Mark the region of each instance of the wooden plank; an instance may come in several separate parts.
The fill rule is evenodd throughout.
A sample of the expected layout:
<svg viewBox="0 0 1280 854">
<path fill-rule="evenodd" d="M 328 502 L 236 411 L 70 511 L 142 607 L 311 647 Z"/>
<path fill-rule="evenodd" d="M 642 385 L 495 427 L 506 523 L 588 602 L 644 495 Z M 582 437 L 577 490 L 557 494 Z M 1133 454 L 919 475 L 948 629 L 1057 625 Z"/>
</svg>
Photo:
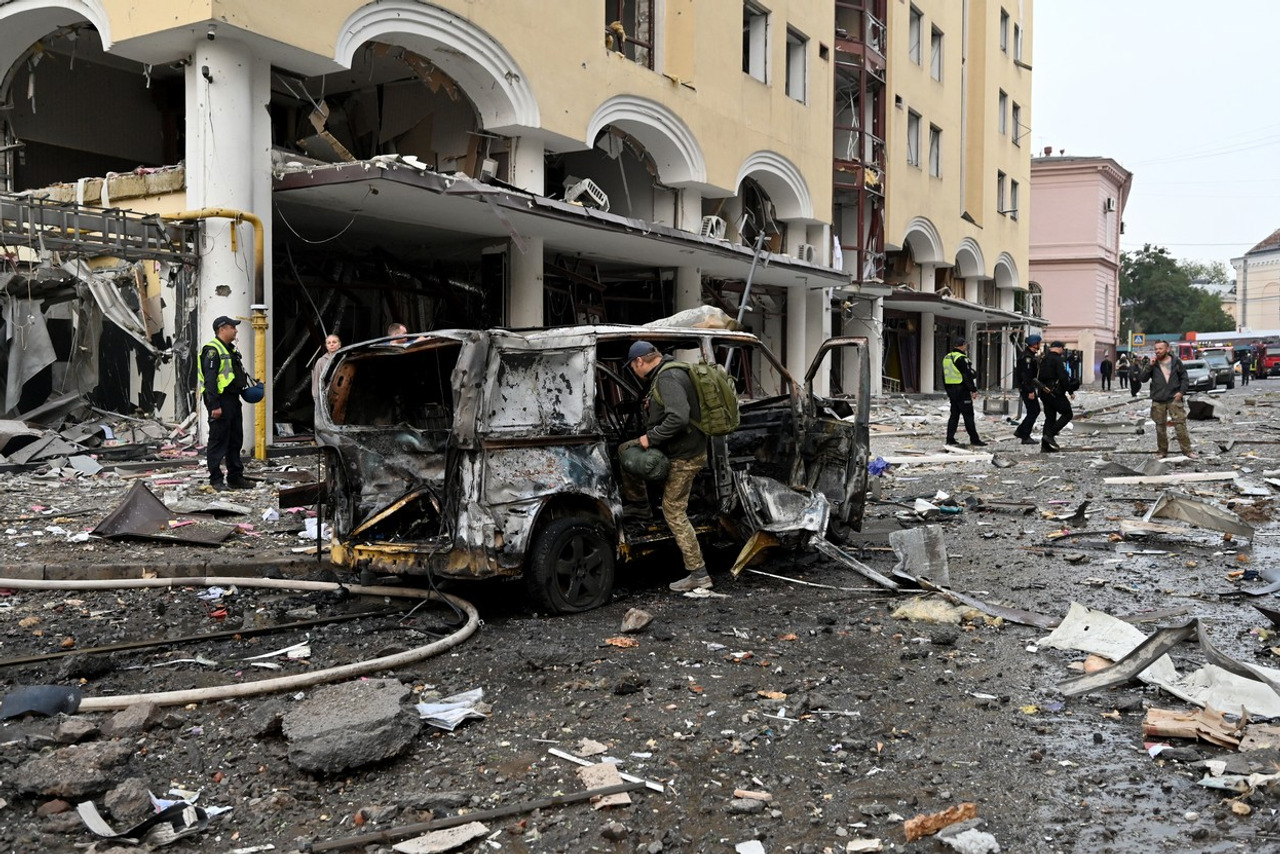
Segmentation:
<svg viewBox="0 0 1280 854">
<path fill-rule="evenodd" d="M 971 454 L 949 454 L 936 454 L 916 456 L 900 456 L 884 457 L 885 462 L 895 465 L 978 462 L 990 463 L 993 455 L 989 453 Z"/>
<path fill-rule="evenodd" d="M 1236 480 L 1237 472 L 1231 472 L 1196 472 L 1156 476 L 1129 476 L 1104 478 L 1103 483 L 1109 485 L 1153 485 L 1189 482 L 1203 482 Z"/>
</svg>

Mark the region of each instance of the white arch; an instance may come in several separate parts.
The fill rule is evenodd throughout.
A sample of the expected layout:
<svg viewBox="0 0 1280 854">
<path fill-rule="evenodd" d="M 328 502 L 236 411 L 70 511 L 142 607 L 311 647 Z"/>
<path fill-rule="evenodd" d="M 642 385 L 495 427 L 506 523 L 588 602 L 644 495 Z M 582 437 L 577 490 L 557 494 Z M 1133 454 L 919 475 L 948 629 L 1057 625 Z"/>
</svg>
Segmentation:
<svg viewBox="0 0 1280 854">
<path fill-rule="evenodd" d="M 593 145 L 596 138 L 606 126 L 615 126 L 637 139 L 653 159 L 663 184 L 676 187 L 704 184 L 706 180 L 706 161 L 696 137 L 680 117 L 662 104 L 635 95 L 617 95 L 603 102 L 593 114 L 588 124 L 585 141 L 588 146 Z"/>
<path fill-rule="evenodd" d="M 959 275 L 964 278 L 987 278 L 984 258 L 980 245 L 970 237 L 966 237 L 961 242 L 956 252 L 956 265 L 959 269 Z"/>
<path fill-rule="evenodd" d="M 746 159 L 739 171 L 734 188 L 740 188 L 742 181 L 749 177 L 758 182 L 773 202 L 778 219 L 784 221 L 813 220 L 813 204 L 807 184 L 799 170 L 790 160 L 774 151 L 756 151 Z"/>
<path fill-rule="evenodd" d="M 101 0 L 14 0 L 0 6 L 0 79 L 9 80 L 12 67 L 34 43 L 58 28 L 86 21 L 98 31 L 104 52 L 109 51 L 113 43 L 108 16 Z"/>
<path fill-rule="evenodd" d="M 908 223 L 902 244 L 911 246 L 914 259 L 917 263 L 945 263 L 946 259 L 940 235 L 936 227 L 927 217 L 915 217 Z"/>
<path fill-rule="evenodd" d="M 401 45 L 427 58 L 456 81 L 479 111 L 482 126 L 488 131 L 516 135 L 541 126 L 539 108 L 529 83 L 513 58 L 500 43 L 469 21 L 445 10 L 409 0 L 388 0 L 370 3 L 356 10 L 343 24 L 335 47 L 334 60 L 350 69 L 357 50 L 366 42 L 374 40 Z"/>
<path fill-rule="evenodd" d="M 995 281 L 998 288 L 1011 288 L 1015 289 L 1021 287 L 1016 262 L 1008 252 L 1002 252 L 995 263 L 994 272 Z"/>
</svg>

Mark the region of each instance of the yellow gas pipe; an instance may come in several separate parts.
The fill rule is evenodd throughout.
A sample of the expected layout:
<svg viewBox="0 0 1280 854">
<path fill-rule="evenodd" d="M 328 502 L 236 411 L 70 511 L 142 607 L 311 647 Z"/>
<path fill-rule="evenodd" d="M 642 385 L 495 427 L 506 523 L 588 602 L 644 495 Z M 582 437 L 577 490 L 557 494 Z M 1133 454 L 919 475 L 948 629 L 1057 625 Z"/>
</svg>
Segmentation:
<svg viewBox="0 0 1280 854">
<path fill-rule="evenodd" d="M 266 334 L 268 327 L 264 289 L 264 231 L 261 219 L 252 213 L 226 208 L 204 208 L 197 210 L 161 215 L 161 220 L 186 221 L 220 218 L 233 219 L 231 237 L 233 253 L 237 248 L 236 226 L 245 220 L 254 227 L 254 272 L 253 285 L 254 299 L 252 309 L 251 325 L 254 331 L 254 375 L 265 382 L 267 368 L 266 351 Z M 255 459 L 266 460 L 266 419 L 271 391 L 267 385 L 263 405 L 263 415 L 255 418 Z"/>
</svg>

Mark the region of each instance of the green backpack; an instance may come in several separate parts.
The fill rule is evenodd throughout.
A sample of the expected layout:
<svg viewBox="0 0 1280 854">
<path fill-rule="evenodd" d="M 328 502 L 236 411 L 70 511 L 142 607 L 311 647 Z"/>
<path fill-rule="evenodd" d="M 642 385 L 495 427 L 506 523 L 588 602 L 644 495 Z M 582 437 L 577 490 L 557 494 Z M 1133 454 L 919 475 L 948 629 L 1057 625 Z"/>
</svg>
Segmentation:
<svg viewBox="0 0 1280 854">
<path fill-rule="evenodd" d="M 734 432 L 740 424 L 739 403 L 734 383 L 722 366 L 718 364 L 697 363 L 693 364 L 677 361 L 671 361 L 661 367 L 658 374 L 670 368 L 679 368 L 687 371 L 696 393 L 701 417 L 692 423 L 707 436 L 723 436 Z M 654 376 L 651 395 L 662 404 L 657 384 L 658 375 Z"/>
</svg>

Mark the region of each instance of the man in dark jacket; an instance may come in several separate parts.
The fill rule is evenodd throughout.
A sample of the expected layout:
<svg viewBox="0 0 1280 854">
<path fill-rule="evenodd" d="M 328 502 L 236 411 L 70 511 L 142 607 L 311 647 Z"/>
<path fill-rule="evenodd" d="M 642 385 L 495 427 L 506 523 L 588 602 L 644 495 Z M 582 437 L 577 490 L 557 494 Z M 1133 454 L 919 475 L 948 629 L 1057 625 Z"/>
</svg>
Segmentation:
<svg viewBox="0 0 1280 854">
<path fill-rule="evenodd" d="M 202 348 L 199 359 L 199 383 L 200 395 L 208 412 L 207 464 L 211 486 L 217 490 L 253 488 L 253 484 L 244 478 L 241 456 L 243 441 L 243 426 L 240 394 L 248 384 L 240 353 L 234 344 L 240 322 L 223 315 L 213 321 L 215 337 Z M 227 471 L 225 481 L 221 467 L 225 461 Z"/>
<path fill-rule="evenodd" d="M 710 588 L 712 584 L 694 529 L 687 512 L 693 481 L 707 463 L 706 436 L 695 424 L 701 416 L 698 398 L 688 371 L 680 368 L 670 356 L 664 357 L 651 342 L 636 341 L 628 351 L 628 364 L 639 379 L 648 385 L 642 408 L 647 432 L 633 441 L 643 449 L 658 448 L 670 459 L 670 471 L 665 481 L 662 502 L 663 516 L 681 552 L 687 576 L 669 585 L 670 589 L 679 592 Z M 624 470 L 621 490 L 624 503 L 624 519 L 650 519 L 652 515 L 644 480 Z"/>
<path fill-rule="evenodd" d="M 1042 410 L 1037 396 L 1036 383 L 1038 376 L 1042 339 L 1040 335 L 1034 334 L 1027 337 L 1026 346 L 1018 355 L 1014 377 L 1026 414 L 1014 433 L 1024 445 L 1036 443 L 1031 437 L 1036 421 Z"/>
<path fill-rule="evenodd" d="M 1168 342 L 1158 341 L 1155 345 L 1155 360 L 1143 370 L 1142 381 L 1150 383 L 1151 409 L 1150 414 L 1156 428 L 1157 450 L 1156 457 L 1163 460 L 1168 454 L 1167 423 L 1172 422 L 1183 454 L 1190 459 L 1199 459 L 1193 451 L 1186 423 L 1187 414 L 1185 398 L 1190 386 L 1186 370 L 1181 361 L 1171 353 Z"/>
<path fill-rule="evenodd" d="M 1253 367 L 1253 353 L 1249 350 L 1244 350 L 1239 355 L 1238 360 L 1241 371 L 1241 381 L 1242 385 L 1248 385 L 1250 381 Z"/>
<path fill-rule="evenodd" d="M 1105 355 L 1100 364 L 1100 368 L 1101 386 L 1103 391 L 1108 391 L 1112 390 L 1112 378 L 1114 367 L 1113 363 L 1109 355 Z"/>
<path fill-rule="evenodd" d="M 967 342 L 963 337 L 956 340 L 952 350 L 943 359 L 944 383 L 950 404 L 950 409 L 945 444 L 956 445 L 956 430 L 962 417 L 970 440 L 970 446 L 986 446 L 978 435 L 975 423 L 973 402 L 977 396 L 976 376 L 967 355 Z"/>
<path fill-rule="evenodd" d="M 1070 376 L 1063 357 L 1064 343 L 1060 341 L 1053 341 L 1041 363 L 1038 378 L 1038 385 L 1046 415 L 1042 434 L 1041 451 L 1046 453 L 1060 450 L 1056 440 L 1058 434 L 1073 417 L 1071 401 L 1075 396 L 1070 390 Z"/>
</svg>

